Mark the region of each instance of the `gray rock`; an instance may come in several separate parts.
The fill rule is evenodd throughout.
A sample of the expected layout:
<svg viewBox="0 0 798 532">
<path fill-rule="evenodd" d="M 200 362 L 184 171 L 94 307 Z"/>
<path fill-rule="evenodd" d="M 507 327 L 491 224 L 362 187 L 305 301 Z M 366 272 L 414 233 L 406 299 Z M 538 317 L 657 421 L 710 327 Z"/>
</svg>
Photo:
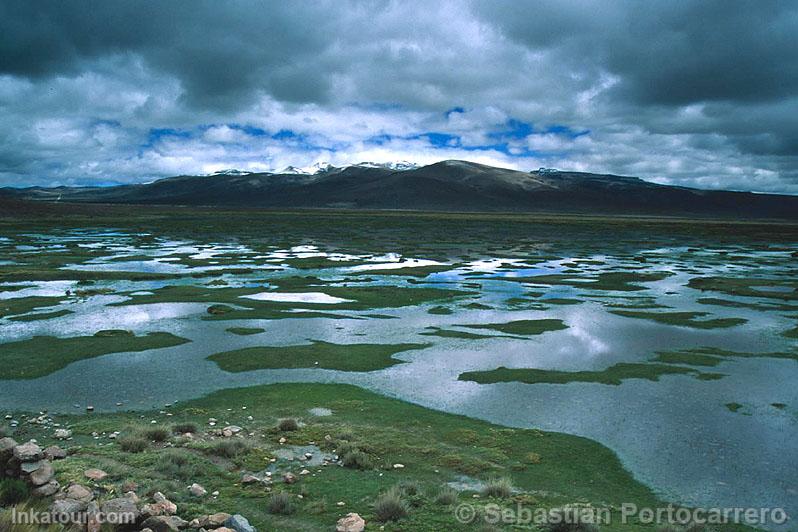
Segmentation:
<svg viewBox="0 0 798 532">
<path fill-rule="evenodd" d="M 94 496 L 91 490 L 81 485 L 77 484 L 73 484 L 68 487 L 66 494 L 67 497 L 73 499 L 86 502 L 91 501 L 94 497 Z"/>
<path fill-rule="evenodd" d="M 0 438 L 0 461 L 4 462 L 8 460 L 13 455 L 13 450 L 18 444 L 15 440 L 9 437 Z"/>
<path fill-rule="evenodd" d="M 73 515 L 85 511 L 87 507 L 86 503 L 72 499 L 68 499 L 55 500 L 51 506 L 51 513 L 54 515 Z"/>
<path fill-rule="evenodd" d="M 44 449 L 44 454 L 47 459 L 52 460 L 56 460 L 63 459 L 67 457 L 67 452 L 58 446 L 53 445 L 48 447 Z"/>
<path fill-rule="evenodd" d="M 47 483 L 34 489 L 32 492 L 35 496 L 44 497 L 50 497 L 56 494 L 60 488 L 60 484 L 55 480 L 52 480 Z"/>
<path fill-rule="evenodd" d="M 148 528 L 152 530 L 152 532 L 170 532 L 179 530 L 186 527 L 188 523 L 182 519 L 176 516 L 152 516 L 147 519 L 141 524 L 142 528 Z"/>
<path fill-rule="evenodd" d="M 62 440 L 70 438 L 72 435 L 72 431 L 67 429 L 59 428 L 54 431 L 54 437 L 57 439 L 62 439 Z"/>
<path fill-rule="evenodd" d="M 127 523 L 129 524 L 136 521 L 140 516 L 140 512 L 134 501 L 127 497 L 121 497 L 106 501 L 100 505 L 100 510 L 107 522 L 120 524 Z"/>
<path fill-rule="evenodd" d="M 31 441 L 24 444 L 15 446 L 13 449 L 13 456 L 21 462 L 31 462 L 39 460 L 42 456 L 42 450 L 38 445 Z"/>
<path fill-rule="evenodd" d="M 41 461 L 28 462 L 24 462 L 20 464 L 20 470 L 25 474 L 29 474 L 34 472 L 42 466 L 44 462 L 40 460 Z"/>
<path fill-rule="evenodd" d="M 35 486 L 41 486 L 53 480 L 55 473 L 53 468 L 49 461 L 43 460 L 40 467 L 30 474 L 29 478 L 31 483 Z"/>
<path fill-rule="evenodd" d="M 237 532 L 257 532 L 257 529 L 251 525 L 245 517 L 239 514 L 233 515 L 224 522 L 224 526 L 236 531 Z"/>
</svg>

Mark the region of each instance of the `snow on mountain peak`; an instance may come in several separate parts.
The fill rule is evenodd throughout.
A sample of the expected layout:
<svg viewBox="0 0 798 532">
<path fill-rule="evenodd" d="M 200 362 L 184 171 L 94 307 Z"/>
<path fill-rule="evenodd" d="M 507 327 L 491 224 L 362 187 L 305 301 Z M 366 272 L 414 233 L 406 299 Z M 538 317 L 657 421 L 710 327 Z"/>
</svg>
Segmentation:
<svg viewBox="0 0 798 532">
<path fill-rule="evenodd" d="M 281 174 L 295 174 L 314 175 L 321 174 L 349 167 L 372 168 L 381 168 L 399 171 L 411 170 L 418 168 L 417 164 L 405 161 L 398 161 L 396 162 L 377 163 L 375 162 L 365 162 L 337 167 L 327 162 L 319 162 L 307 167 L 301 167 L 289 166 L 280 171 Z"/>
</svg>

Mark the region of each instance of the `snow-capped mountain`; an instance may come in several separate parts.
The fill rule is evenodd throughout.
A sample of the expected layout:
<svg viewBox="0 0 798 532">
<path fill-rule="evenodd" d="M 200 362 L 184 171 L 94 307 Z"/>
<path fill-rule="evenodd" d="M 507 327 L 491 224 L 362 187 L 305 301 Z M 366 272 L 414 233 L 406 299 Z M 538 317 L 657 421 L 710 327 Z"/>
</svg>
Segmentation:
<svg viewBox="0 0 798 532">
<path fill-rule="evenodd" d="M 210 176 L 217 176 L 221 175 L 234 176 L 242 176 L 251 174 L 252 172 L 237 170 L 239 169 L 228 169 L 224 170 L 221 170 L 207 174 Z"/>
<path fill-rule="evenodd" d="M 307 167 L 301 167 L 289 166 L 277 172 L 281 174 L 294 174 L 315 175 L 327 173 L 351 167 L 370 168 L 381 168 L 399 171 L 413 170 L 420 167 L 414 163 L 403 161 L 382 163 L 370 162 L 365 162 L 337 167 L 327 162 L 319 162 Z"/>
</svg>

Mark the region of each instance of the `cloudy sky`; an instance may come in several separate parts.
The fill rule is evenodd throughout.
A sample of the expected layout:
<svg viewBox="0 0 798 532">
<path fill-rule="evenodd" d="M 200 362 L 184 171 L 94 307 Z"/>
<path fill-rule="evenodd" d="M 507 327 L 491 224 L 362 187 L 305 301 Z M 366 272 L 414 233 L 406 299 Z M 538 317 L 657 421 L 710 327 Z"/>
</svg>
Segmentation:
<svg viewBox="0 0 798 532">
<path fill-rule="evenodd" d="M 344 1 L 39 2 L 0 0 L 0 186 L 133 183 L 183 173 L 206 173 L 229 168 L 258 171 L 330 161 L 334 164 L 399 160 L 427 163 L 455 158 L 527 170 L 545 167 L 634 175 L 659 182 L 709 188 L 798 193 L 798 1 L 675 0 L 671 2 L 538 0 L 534 1 Z"/>
</svg>

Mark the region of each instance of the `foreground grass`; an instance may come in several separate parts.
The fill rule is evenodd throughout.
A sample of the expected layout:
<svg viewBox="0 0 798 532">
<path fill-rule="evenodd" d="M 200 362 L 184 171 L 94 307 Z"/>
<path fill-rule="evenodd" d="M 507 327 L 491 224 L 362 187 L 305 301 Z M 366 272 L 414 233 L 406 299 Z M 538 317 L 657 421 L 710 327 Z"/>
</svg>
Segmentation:
<svg viewBox="0 0 798 532">
<path fill-rule="evenodd" d="M 85 482 L 82 470 L 98 466 L 110 474 L 103 486 L 107 499 L 125 491 L 123 483 L 135 482 L 139 495 L 161 491 L 178 504 L 180 516 L 189 517 L 221 511 L 241 512 L 261 530 L 328 530 L 347 512 L 358 512 L 369 522 L 368 529 L 379 529 L 379 519 L 394 515 L 398 520 L 384 523 L 385 529 L 423 531 L 483 529 L 478 523 L 468 528 L 455 520 L 452 505 L 466 501 L 478 507 L 490 502 L 513 509 L 520 503 L 536 508 L 550 508 L 575 503 L 618 508 L 624 501 L 644 506 L 663 505 L 651 491 L 626 472 L 612 451 L 585 438 L 535 430 L 511 429 L 460 416 L 437 412 L 348 385 L 316 384 L 277 384 L 221 391 L 160 413 L 141 413 L 98 414 L 87 416 L 59 416 L 54 420 L 74 431 L 70 458 L 56 462 L 59 482 Z M 243 471 L 260 471 L 269 464 L 282 436 L 288 445 L 314 442 L 326 449 L 359 454 L 361 469 L 334 465 L 313 467 L 294 484 L 275 483 L 268 492 L 263 485 L 241 485 Z M 209 436 L 208 418 L 244 427 L 245 437 L 223 438 Z M 154 427 L 168 428 L 201 427 L 191 439 L 170 434 L 164 443 L 147 440 Z M 44 445 L 52 443 L 50 432 L 36 425 L 22 424 L 14 435 L 19 441 L 34 436 Z M 445 484 L 465 474 L 486 486 L 454 494 Z M 108 440 L 106 434 L 120 430 L 123 438 L 138 437 L 144 441 L 123 451 L 118 441 Z M 186 488 L 192 481 L 219 493 L 218 497 L 191 497 Z M 613 524 L 601 530 L 655 530 L 635 522 L 622 525 L 616 515 Z M 280 418 L 299 418 L 296 430 L 284 432 L 277 427 Z M 403 512 L 390 512 L 387 492 L 401 499 Z M 317 407 L 330 408 L 332 416 L 310 417 L 307 410 Z M 303 462 L 289 462 L 281 466 L 298 474 Z M 489 489 L 499 478 L 514 491 Z"/>
<path fill-rule="evenodd" d="M 221 369 L 231 372 L 241 372 L 262 369 L 295 368 L 313 368 L 332 369 L 344 371 L 371 371 L 385 368 L 402 362 L 392 357 L 397 352 L 427 348 L 432 344 L 415 344 L 411 343 L 395 344 L 338 344 L 315 340 L 312 344 L 285 346 L 258 346 L 214 354 L 206 358 L 215 362 Z"/>
<path fill-rule="evenodd" d="M 92 336 L 62 338 L 47 336 L 37 336 L 30 339 L 0 344 L 0 379 L 32 379 L 47 375 L 65 367 L 73 362 L 112 353 L 138 351 L 176 346 L 189 342 L 189 340 L 164 332 L 150 333 L 140 337 L 126 331 L 101 331 Z"/>
</svg>

